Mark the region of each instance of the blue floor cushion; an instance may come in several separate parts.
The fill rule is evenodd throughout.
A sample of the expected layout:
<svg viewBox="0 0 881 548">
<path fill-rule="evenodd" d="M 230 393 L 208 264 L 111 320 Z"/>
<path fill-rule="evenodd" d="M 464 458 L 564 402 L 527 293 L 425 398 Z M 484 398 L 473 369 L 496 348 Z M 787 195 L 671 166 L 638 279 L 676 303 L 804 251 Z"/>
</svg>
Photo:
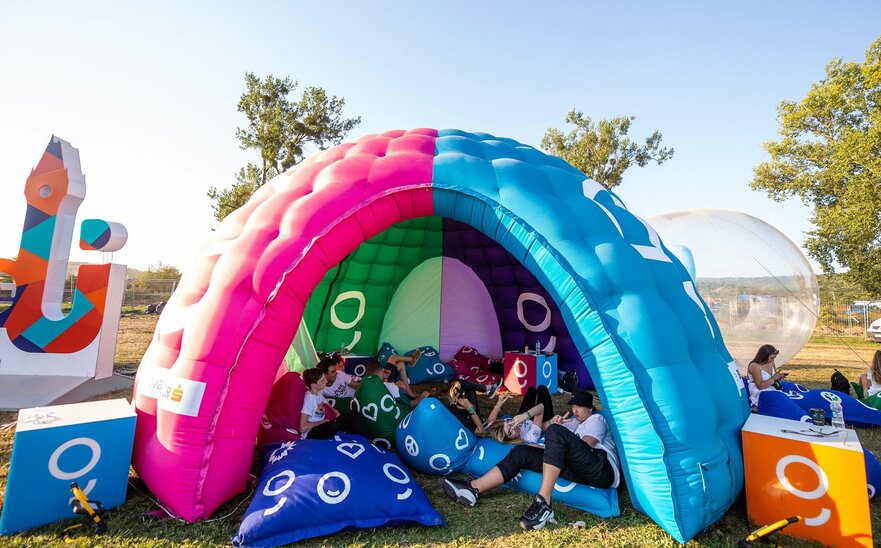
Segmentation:
<svg viewBox="0 0 881 548">
<path fill-rule="evenodd" d="M 304 440 L 268 445 L 264 453 L 264 467 L 254 496 L 237 534 L 232 540 L 233 546 L 278 546 L 346 530 L 393 526 L 414 523 L 430 526 L 446 525 L 442 516 L 432 507 L 425 494 L 395 453 L 375 446 L 362 436 L 339 434 L 334 440 Z"/>
<path fill-rule="evenodd" d="M 617 493 L 617 489 L 600 489 L 572 482 L 562 479 L 558 479 L 553 490 L 553 501 L 592 513 L 601 517 L 616 517 L 620 515 Z M 512 450 L 514 445 L 501 443 L 489 438 L 480 438 L 474 451 L 465 466 L 464 472 L 476 477 L 480 477 L 490 470 Z M 533 495 L 539 492 L 541 484 L 541 474 L 531 471 L 522 471 L 519 476 L 504 485 Z"/>
</svg>

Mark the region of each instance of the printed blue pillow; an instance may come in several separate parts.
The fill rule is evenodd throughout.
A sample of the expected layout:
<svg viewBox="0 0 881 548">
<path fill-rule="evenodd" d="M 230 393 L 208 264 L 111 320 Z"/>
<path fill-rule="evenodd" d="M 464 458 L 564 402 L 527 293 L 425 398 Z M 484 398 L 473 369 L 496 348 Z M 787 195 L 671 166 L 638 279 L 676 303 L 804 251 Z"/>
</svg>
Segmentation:
<svg viewBox="0 0 881 548">
<path fill-rule="evenodd" d="M 464 467 L 474 448 L 476 440 L 473 434 L 464 428 L 457 418 L 436 398 L 426 398 L 398 424 L 396 432 L 396 446 L 400 457 L 408 466 L 423 473 L 433 475 L 446 475 L 460 470 Z"/>
<path fill-rule="evenodd" d="M 393 346 L 387 342 L 384 342 L 377 353 L 377 359 L 382 366 L 385 366 L 388 362 L 389 358 L 394 354 L 398 354 L 397 350 Z"/>
<path fill-rule="evenodd" d="M 277 546 L 351 529 L 361 529 L 417 523 L 429 526 L 446 525 L 442 517 L 430 504 L 425 494 L 399 459 L 394 453 L 375 446 L 362 436 L 342 434 L 331 440 L 301 440 L 267 446 L 264 455 L 264 467 L 254 496 L 236 536 L 231 539 L 234 546 Z"/>
<path fill-rule="evenodd" d="M 617 493 L 617 489 L 601 489 L 568 481 L 561 478 L 556 482 L 553 492 L 554 501 L 604 517 L 616 517 L 620 515 Z M 476 447 L 464 468 L 464 472 L 476 477 L 480 477 L 489 471 L 513 449 L 514 444 L 503 444 L 489 438 L 482 438 L 477 441 Z M 533 495 L 537 494 L 541 486 L 541 474 L 526 470 L 504 485 Z"/>
<path fill-rule="evenodd" d="M 440 382 L 451 379 L 455 373 L 454 369 L 448 364 L 440 359 L 439 352 L 434 348 L 430 346 L 419 347 L 422 353 L 420 357 L 415 364 L 407 369 L 407 373 L 411 384 L 415 384 L 436 382 Z M 416 350 L 416 348 L 405 355 L 411 356 Z"/>
<path fill-rule="evenodd" d="M 827 422 L 831 420 L 830 402 L 833 396 L 837 395 L 841 398 L 844 417 L 846 425 L 867 426 L 881 426 L 881 411 L 862 402 L 845 393 L 822 389 L 808 390 L 802 386 L 794 383 L 786 383 L 782 385 L 788 397 L 807 412 L 812 408 L 821 408 L 825 410 Z"/>
<path fill-rule="evenodd" d="M 758 402 L 758 414 L 809 423 L 811 419 L 807 411 L 803 409 L 785 393 L 780 391 L 766 391 L 761 393 Z"/>
</svg>

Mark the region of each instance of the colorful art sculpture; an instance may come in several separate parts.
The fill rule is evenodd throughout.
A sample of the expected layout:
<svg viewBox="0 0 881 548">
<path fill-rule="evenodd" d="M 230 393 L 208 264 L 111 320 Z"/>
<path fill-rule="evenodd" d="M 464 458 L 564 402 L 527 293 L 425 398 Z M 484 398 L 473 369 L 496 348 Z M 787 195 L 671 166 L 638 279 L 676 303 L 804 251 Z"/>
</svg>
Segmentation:
<svg viewBox="0 0 881 548">
<path fill-rule="evenodd" d="M 714 320 L 687 273 L 650 226 L 629 211 L 617 197 L 563 161 L 512 140 L 454 130 L 417 129 L 372 135 L 323 151 L 260 188 L 247 204 L 226 218 L 183 279 L 160 317 L 156 334 L 139 367 L 134 396 L 138 417 L 133 465 L 162 502 L 187 520 L 203 519 L 246 486 L 257 430 L 279 365 L 313 294 L 353 252 L 397 223 L 424 218 L 426 223 L 452 222 L 474 229 L 495 242 L 534 278 L 561 319 L 579 359 L 597 387 L 618 446 L 631 501 L 678 540 L 686 541 L 722 516 L 744 486 L 740 431 L 748 412 L 744 390 Z M 338 330 L 358 329 L 362 341 L 376 326 L 354 322 L 355 316 L 367 317 L 368 298 L 364 290 L 349 286 L 339 290 L 363 292 L 320 296 L 330 302 L 350 300 L 357 314 L 346 316 L 337 308 Z M 389 267 L 397 280 L 405 279 L 409 265 Z M 322 331 L 317 328 L 317 347 L 323 348 Z M 425 248 L 443 243 L 425 241 Z"/>
<path fill-rule="evenodd" d="M 62 300 L 77 209 L 85 196 L 85 178 L 81 170 L 78 151 L 67 142 L 53 136 L 39 162 L 27 179 L 25 193 L 27 207 L 19 252 L 16 259 L 0 259 L 0 273 L 11 275 L 15 288 L 11 304 L 0 312 L 0 375 L 15 375 L 17 383 L 3 381 L 10 390 L 0 392 L 0 407 L 6 409 L 46 404 L 89 378 L 111 376 L 118 321 L 126 270 L 125 266 L 112 264 L 82 265 L 78 268 L 70 312 L 62 313 Z M 125 244 L 127 235 L 122 225 L 98 220 L 85 220 L 80 240 L 82 248 L 115 252 Z M 59 382 L 56 391 L 50 387 L 49 377 L 67 379 Z M 21 399 L 31 393 L 30 386 L 37 379 L 36 392 L 31 398 Z"/>
</svg>

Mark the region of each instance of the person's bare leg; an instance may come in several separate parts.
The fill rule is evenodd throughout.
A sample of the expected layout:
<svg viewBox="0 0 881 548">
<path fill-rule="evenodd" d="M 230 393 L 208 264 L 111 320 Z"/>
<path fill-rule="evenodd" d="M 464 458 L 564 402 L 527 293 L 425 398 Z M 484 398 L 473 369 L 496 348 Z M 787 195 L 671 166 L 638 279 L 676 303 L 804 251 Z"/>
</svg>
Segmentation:
<svg viewBox="0 0 881 548">
<path fill-rule="evenodd" d="M 544 463 L 542 467 L 542 481 L 539 493 L 544 499 L 549 506 L 551 503 L 551 499 L 554 486 L 561 472 L 561 469 L 553 465 L 546 463 Z"/>
<path fill-rule="evenodd" d="M 470 483 L 471 487 L 476 488 L 480 494 L 504 484 L 504 479 L 500 470 L 496 465 L 491 470 L 484 475 L 471 481 Z"/>
<path fill-rule="evenodd" d="M 862 388 L 864 396 L 867 394 L 871 384 L 866 373 L 862 373 L 859 378 L 859 383 Z"/>
<path fill-rule="evenodd" d="M 395 365 L 399 373 L 400 380 L 409 386 L 410 384 L 408 376 L 406 371 L 406 367 L 403 363 L 399 362 L 395 364 Z"/>
</svg>

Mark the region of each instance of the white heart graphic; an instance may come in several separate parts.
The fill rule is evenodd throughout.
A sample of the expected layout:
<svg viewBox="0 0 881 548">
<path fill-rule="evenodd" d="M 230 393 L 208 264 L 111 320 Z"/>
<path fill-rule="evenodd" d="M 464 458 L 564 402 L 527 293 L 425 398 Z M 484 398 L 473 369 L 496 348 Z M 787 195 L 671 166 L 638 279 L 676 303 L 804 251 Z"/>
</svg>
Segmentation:
<svg viewBox="0 0 881 548">
<path fill-rule="evenodd" d="M 375 403 L 371 403 L 366 405 L 361 408 L 361 412 L 364 417 L 374 422 L 376 422 L 378 416 L 379 408 Z M 371 414 L 371 409 L 372 411 L 372 417 Z"/>
<path fill-rule="evenodd" d="M 464 429 L 460 428 L 457 437 L 455 441 L 455 448 L 461 450 L 467 448 L 468 444 L 468 439 L 467 434 Z"/>
<path fill-rule="evenodd" d="M 337 446 L 337 450 L 353 459 L 355 459 L 364 452 L 365 449 L 363 445 L 355 442 L 345 442 L 347 443 L 342 443 Z"/>
</svg>

